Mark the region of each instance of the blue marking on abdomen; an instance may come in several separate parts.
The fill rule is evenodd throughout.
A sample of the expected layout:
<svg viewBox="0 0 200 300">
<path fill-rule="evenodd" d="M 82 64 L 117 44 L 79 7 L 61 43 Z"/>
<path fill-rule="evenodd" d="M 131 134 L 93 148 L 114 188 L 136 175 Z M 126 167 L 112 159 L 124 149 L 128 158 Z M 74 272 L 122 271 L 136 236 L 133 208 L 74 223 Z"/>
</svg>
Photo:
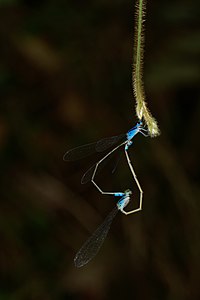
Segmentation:
<svg viewBox="0 0 200 300">
<path fill-rule="evenodd" d="M 118 192 L 113 194 L 115 195 L 113 196 L 120 197 L 121 197 L 125 195 L 124 193 Z"/>
</svg>

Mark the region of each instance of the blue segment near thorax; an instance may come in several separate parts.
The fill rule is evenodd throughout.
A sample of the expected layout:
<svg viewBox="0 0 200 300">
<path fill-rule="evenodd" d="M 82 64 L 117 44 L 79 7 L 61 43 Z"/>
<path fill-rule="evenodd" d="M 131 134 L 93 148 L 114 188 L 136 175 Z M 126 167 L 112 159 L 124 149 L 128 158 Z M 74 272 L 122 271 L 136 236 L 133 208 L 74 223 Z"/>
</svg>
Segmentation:
<svg viewBox="0 0 200 300">
<path fill-rule="evenodd" d="M 138 132 L 138 128 L 134 127 L 130 129 L 127 133 L 127 140 L 131 140 Z"/>
<path fill-rule="evenodd" d="M 135 125 L 137 126 L 135 126 L 128 131 L 126 135 L 127 135 L 127 140 L 132 140 L 132 139 L 140 130 L 142 125 L 142 121 L 139 122 Z"/>
<path fill-rule="evenodd" d="M 121 210 L 124 206 L 124 197 L 118 201 L 117 205 L 119 210 Z"/>
<path fill-rule="evenodd" d="M 127 151 L 130 146 L 131 146 L 133 142 L 129 140 L 125 145 L 125 150 Z"/>
<path fill-rule="evenodd" d="M 130 197 L 126 195 L 124 195 L 117 203 L 118 208 L 119 210 L 123 210 L 129 202 L 130 201 Z"/>
</svg>

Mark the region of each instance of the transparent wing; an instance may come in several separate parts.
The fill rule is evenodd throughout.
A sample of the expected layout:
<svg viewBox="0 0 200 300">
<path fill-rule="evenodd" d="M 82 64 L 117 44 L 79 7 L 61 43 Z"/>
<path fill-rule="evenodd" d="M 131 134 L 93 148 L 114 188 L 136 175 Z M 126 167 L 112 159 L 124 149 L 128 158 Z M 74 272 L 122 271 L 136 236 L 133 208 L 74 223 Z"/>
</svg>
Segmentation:
<svg viewBox="0 0 200 300">
<path fill-rule="evenodd" d="M 87 170 L 85 174 L 83 175 L 81 180 L 81 184 L 85 184 L 89 182 L 90 180 L 91 182 L 92 176 L 93 176 L 96 165 L 95 163 L 91 168 Z"/>
<path fill-rule="evenodd" d="M 90 155 L 96 152 L 96 146 L 97 142 L 93 143 L 92 143 L 80 146 L 72 149 L 68 151 L 64 154 L 63 159 L 65 161 L 73 161 L 81 159 Z"/>
<path fill-rule="evenodd" d="M 96 163 L 87 170 L 82 177 L 81 182 L 81 184 L 85 184 L 91 181 L 93 175 L 95 170 L 96 165 L 98 162 Z M 97 168 L 95 176 L 109 163 L 107 162 L 113 158 L 113 153 L 110 155 L 98 165 L 98 168 Z M 114 167 L 112 172 L 113 174 L 116 169 L 118 164 L 118 163 L 117 161 L 117 165 L 115 162 L 115 167 Z M 121 153 L 123 153 L 122 151 Z"/>
<path fill-rule="evenodd" d="M 85 242 L 81 248 L 77 253 L 74 259 L 75 266 L 77 267 L 81 267 L 88 263 L 98 252 L 104 241 L 107 235 L 110 228 L 112 222 L 118 211 L 118 207 L 116 206 L 110 213 L 106 218 L 103 223 L 99 226 L 89 239 Z"/>
<path fill-rule="evenodd" d="M 64 154 L 63 159 L 65 161 L 73 161 L 78 160 L 91 155 L 92 154 L 96 152 L 102 152 L 106 150 L 114 145 L 119 142 L 124 140 L 125 142 L 126 138 L 126 134 L 122 134 L 122 135 L 110 137 L 111 138 L 107 138 L 100 140 L 97 142 L 84 145 L 74 148 L 68 151 Z"/>
<path fill-rule="evenodd" d="M 112 170 L 112 174 L 114 174 L 114 172 L 115 172 L 117 168 L 119 163 L 122 156 L 123 151 L 122 153 L 121 151 L 116 162 Z"/>
<path fill-rule="evenodd" d="M 96 145 L 96 150 L 97 152 L 101 152 L 106 150 L 116 144 L 120 142 L 126 141 L 127 137 L 126 134 L 122 134 L 120 135 L 111 137 L 102 139 L 97 142 Z"/>
</svg>

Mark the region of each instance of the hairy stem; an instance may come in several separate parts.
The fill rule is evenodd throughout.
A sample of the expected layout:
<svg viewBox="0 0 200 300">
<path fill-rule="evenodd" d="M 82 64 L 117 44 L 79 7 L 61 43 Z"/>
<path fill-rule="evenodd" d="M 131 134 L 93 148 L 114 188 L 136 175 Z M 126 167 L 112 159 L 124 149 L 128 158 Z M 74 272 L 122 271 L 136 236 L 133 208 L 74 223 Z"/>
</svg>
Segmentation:
<svg viewBox="0 0 200 300">
<path fill-rule="evenodd" d="M 135 29 L 135 42 L 134 49 L 133 70 L 132 77 L 133 89 L 134 95 L 136 99 L 136 113 L 139 119 L 143 119 L 148 127 L 148 130 L 152 138 L 160 134 L 159 129 L 156 121 L 151 114 L 147 107 L 147 103 L 145 99 L 145 94 L 143 82 L 143 64 L 144 42 L 144 21 L 146 5 L 146 0 L 136 0 L 136 9 L 135 18 L 136 22 Z"/>
</svg>

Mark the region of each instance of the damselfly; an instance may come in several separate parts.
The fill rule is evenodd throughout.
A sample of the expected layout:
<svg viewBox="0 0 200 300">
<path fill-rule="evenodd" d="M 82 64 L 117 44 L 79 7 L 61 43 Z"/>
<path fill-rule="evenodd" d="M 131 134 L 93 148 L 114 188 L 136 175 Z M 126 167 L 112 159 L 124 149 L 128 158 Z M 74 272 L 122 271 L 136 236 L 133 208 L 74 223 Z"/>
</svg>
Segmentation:
<svg viewBox="0 0 200 300">
<path fill-rule="evenodd" d="M 144 137 L 148 136 L 148 132 L 143 126 L 142 120 L 132 128 L 125 134 L 120 135 L 102 139 L 97 142 L 88 144 L 74 148 L 66 152 L 62 158 L 66 161 L 74 161 L 88 156 L 92 154 L 96 151 L 97 152 L 102 152 L 107 150 L 112 147 L 114 147 L 101 159 L 88 170 L 83 176 L 80 183 L 84 184 L 91 181 L 101 194 L 115 195 L 115 192 L 111 192 L 103 191 L 98 185 L 95 181 L 95 176 L 99 167 L 99 165 L 113 153 L 118 149 L 123 146 L 124 146 L 125 155 L 131 172 L 139 190 L 140 194 L 140 202 L 139 206 L 142 207 L 142 202 L 143 192 L 138 180 L 130 159 L 128 152 L 129 147 L 132 145 L 133 141 L 132 141 L 136 134 L 141 133 Z"/>
<path fill-rule="evenodd" d="M 129 214 L 131 212 L 126 212 L 124 209 L 128 204 L 130 201 L 130 197 L 132 193 L 130 190 L 127 190 L 123 193 L 117 193 L 113 195 L 117 197 L 121 197 L 114 208 L 109 214 L 104 221 L 88 239 L 83 245 L 77 253 L 74 259 L 75 266 L 77 267 L 81 267 L 88 263 L 98 252 L 104 241 L 109 231 L 111 225 L 114 218 L 117 214 L 119 210 L 123 213 L 125 214 Z"/>
</svg>

